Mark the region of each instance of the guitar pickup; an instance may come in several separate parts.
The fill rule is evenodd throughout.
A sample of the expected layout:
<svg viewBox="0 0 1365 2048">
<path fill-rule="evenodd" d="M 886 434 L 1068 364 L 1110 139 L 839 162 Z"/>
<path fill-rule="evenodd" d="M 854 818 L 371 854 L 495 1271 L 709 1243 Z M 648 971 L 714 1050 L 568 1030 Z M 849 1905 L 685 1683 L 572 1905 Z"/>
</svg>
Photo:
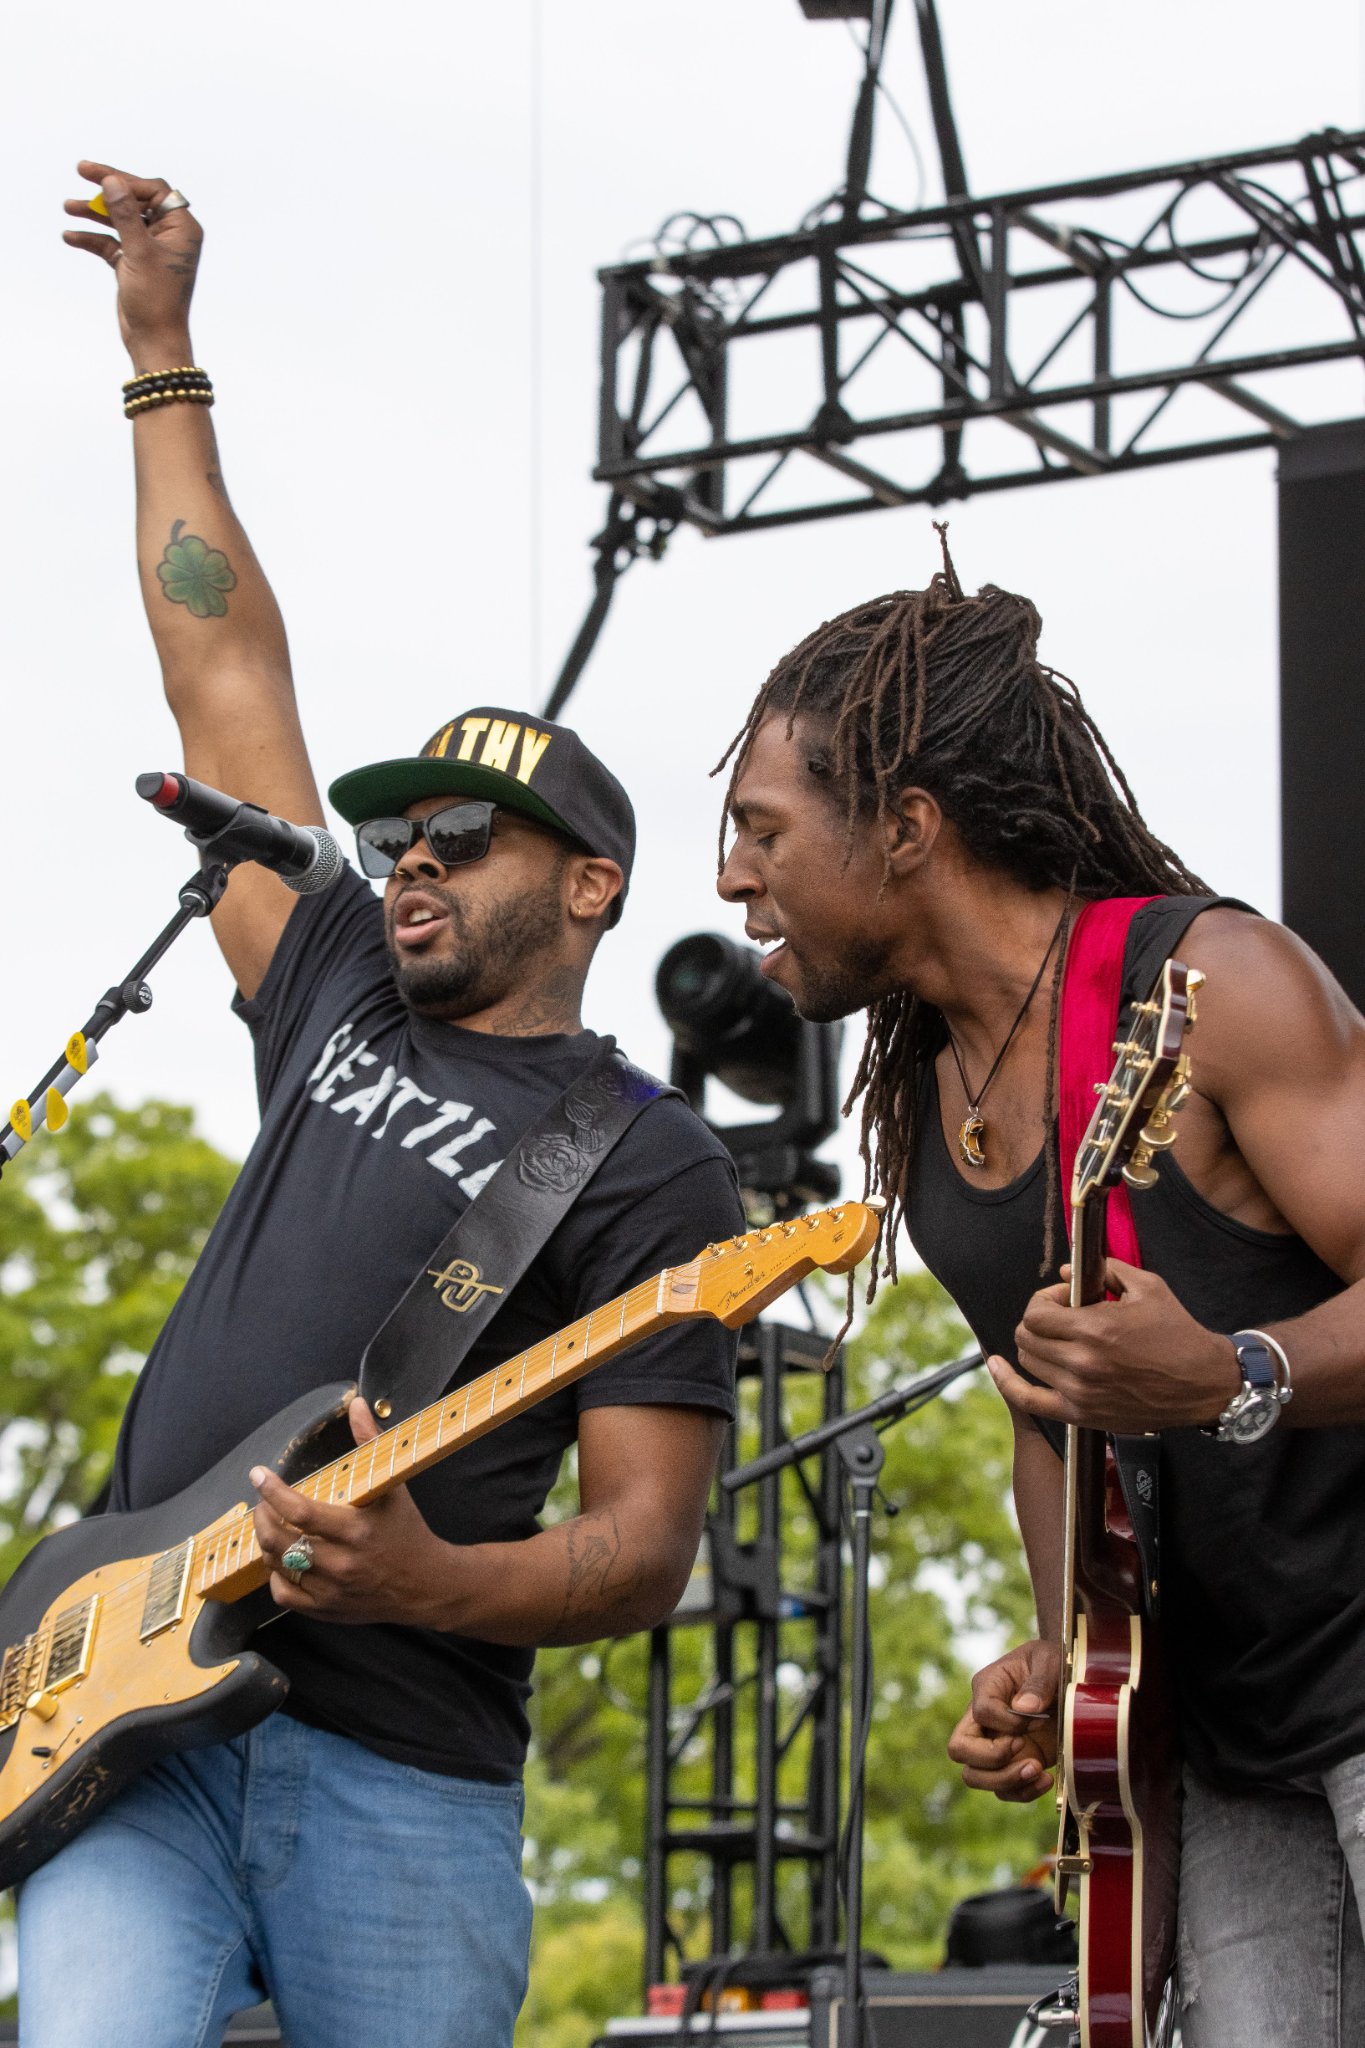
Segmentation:
<svg viewBox="0 0 1365 2048">
<path fill-rule="evenodd" d="M 149 1575 L 148 1590 L 139 1629 L 140 1640 L 145 1644 L 165 1629 L 178 1623 L 183 1613 L 191 1563 L 192 1543 L 187 1540 L 175 1548 L 162 1554 L 155 1560 Z"/>
<path fill-rule="evenodd" d="M 75 1606 L 59 1613 L 53 1622 L 51 1642 L 41 1690 L 50 1695 L 76 1683 L 87 1675 L 89 1668 L 102 1595 L 96 1594 Z"/>
</svg>

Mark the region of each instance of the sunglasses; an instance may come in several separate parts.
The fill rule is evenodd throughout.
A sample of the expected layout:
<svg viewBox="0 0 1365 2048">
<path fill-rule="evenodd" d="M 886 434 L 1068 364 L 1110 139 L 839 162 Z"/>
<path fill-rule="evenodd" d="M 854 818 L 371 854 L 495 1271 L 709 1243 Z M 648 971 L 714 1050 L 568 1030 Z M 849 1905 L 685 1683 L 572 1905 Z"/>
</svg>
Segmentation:
<svg viewBox="0 0 1365 2048">
<path fill-rule="evenodd" d="M 471 800 L 452 805 L 418 821 L 398 816 L 367 820 L 356 828 L 358 858 L 362 872 L 371 879 L 387 879 L 400 861 L 420 839 L 425 839 L 436 859 L 446 868 L 477 861 L 488 853 L 496 804 L 491 801 Z"/>
</svg>

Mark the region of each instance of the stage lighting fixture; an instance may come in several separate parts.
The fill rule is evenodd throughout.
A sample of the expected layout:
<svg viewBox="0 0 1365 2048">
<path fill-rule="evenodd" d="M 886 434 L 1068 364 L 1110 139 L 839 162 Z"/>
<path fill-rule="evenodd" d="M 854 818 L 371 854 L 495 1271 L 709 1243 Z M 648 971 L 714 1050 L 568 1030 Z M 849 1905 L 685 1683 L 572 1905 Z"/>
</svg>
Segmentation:
<svg viewBox="0 0 1365 2048">
<path fill-rule="evenodd" d="M 656 997 L 674 1038 L 671 1079 L 703 1117 L 708 1075 L 750 1103 L 778 1108 L 776 1118 L 726 1127 L 705 1119 L 734 1159 L 747 1204 L 757 1213 L 787 1214 L 807 1203 L 830 1200 L 838 1193 L 838 1169 L 812 1155 L 839 1122 L 838 1059 L 843 1025 L 803 1021 L 786 993 L 762 976 L 758 951 L 716 934 L 698 934 L 678 941 L 663 957 L 656 975 Z"/>
</svg>

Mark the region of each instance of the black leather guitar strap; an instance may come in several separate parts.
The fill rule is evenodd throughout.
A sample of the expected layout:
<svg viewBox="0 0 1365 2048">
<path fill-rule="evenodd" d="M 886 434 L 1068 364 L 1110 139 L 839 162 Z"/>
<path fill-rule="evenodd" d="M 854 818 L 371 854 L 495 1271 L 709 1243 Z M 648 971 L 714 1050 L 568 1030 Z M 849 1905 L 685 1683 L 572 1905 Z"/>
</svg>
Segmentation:
<svg viewBox="0 0 1365 2048">
<path fill-rule="evenodd" d="M 360 1366 L 359 1391 L 382 1418 L 402 1419 L 435 1400 L 448 1388 L 473 1345 L 621 1138 L 653 1100 L 679 1093 L 630 1064 L 607 1037 L 593 1059 L 540 1120 L 524 1134 L 484 1188 L 437 1247 L 367 1347 Z"/>
</svg>

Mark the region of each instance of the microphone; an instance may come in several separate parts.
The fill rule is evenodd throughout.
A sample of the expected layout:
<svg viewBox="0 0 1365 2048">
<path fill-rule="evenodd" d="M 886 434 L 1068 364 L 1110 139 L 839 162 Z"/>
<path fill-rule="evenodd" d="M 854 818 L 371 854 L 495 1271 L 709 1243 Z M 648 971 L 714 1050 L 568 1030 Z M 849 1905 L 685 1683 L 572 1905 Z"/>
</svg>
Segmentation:
<svg viewBox="0 0 1365 2048">
<path fill-rule="evenodd" d="M 206 853 L 233 861 L 252 861 L 274 871 L 290 889 L 301 895 L 317 894 L 333 885 L 341 873 L 344 858 L 334 837 L 322 827 L 300 827 L 274 816 L 255 804 L 243 802 L 181 774 L 152 771 L 136 777 L 137 794 L 166 816 L 183 825 L 187 839 Z"/>
</svg>

